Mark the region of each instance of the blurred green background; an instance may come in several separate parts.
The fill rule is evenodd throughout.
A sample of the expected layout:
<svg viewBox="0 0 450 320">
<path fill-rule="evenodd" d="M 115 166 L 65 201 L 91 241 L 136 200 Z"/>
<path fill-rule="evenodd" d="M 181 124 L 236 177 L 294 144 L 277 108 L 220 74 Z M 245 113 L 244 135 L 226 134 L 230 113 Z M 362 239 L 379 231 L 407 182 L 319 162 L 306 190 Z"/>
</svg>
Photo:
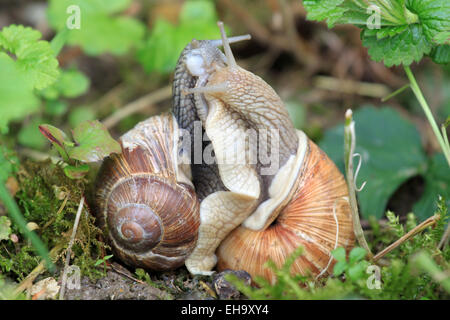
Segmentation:
<svg viewBox="0 0 450 320">
<path fill-rule="evenodd" d="M 2 146 L 0 160 L 11 150 L 16 151 L 19 158 L 42 159 L 56 154 L 38 130 L 38 124 L 48 123 L 68 132 L 84 120 L 99 119 L 106 125 L 113 137 L 117 138 L 143 119 L 170 109 L 172 72 L 181 50 L 192 38 L 209 39 L 220 37 L 216 23 L 219 19 L 224 21 L 229 35 L 252 34 L 252 40 L 234 44 L 232 48 L 239 65 L 265 79 L 284 100 L 296 127 L 305 131 L 310 138 L 321 146 L 339 167 L 343 170 L 343 122 L 346 109 L 353 108 L 356 125 L 357 143 L 356 152 L 361 153 L 362 165 L 357 182 L 358 186 L 367 181 L 365 188 L 358 194 L 363 221 L 372 216 L 382 220 L 386 210 L 394 210 L 403 220 L 411 210 L 422 220 L 434 214 L 438 194 L 450 199 L 450 172 L 421 108 L 410 90 L 406 90 L 384 103 L 382 99 L 407 83 L 403 69 L 398 67 L 388 68 L 371 60 L 361 42 L 359 29 L 350 25 L 341 25 L 329 30 L 326 24 L 308 21 L 301 1 L 275 0 L 255 1 L 220 0 L 214 1 L 77 0 L 20 1 L 0 2 L 0 28 L 3 32 L 3 50 L 0 56 L 0 142 Z M 443 123 L 450 113 L 450 67 L 433 64 L 428 58 L 411 66 L 438 122 Z M 79 30 L 72 30 L 60 40 L 54 38 L 64 28 L 68 18 L 73 12 L 67 12 L 67 8 L 74 3 L 84 10 Z M 3 28 L 14 24 L 33 27 L 19 36 Z M 50 49 L 57 50 L 64 39 L 65 44 L 57 56 L 59 66 L 53 63 Z M 0 168 L 6 181 L 10 164 L 6 161 L 0 161 Z M 13 63 L 32 73 L 31 77 L 15 72 Z"/>
</svg>

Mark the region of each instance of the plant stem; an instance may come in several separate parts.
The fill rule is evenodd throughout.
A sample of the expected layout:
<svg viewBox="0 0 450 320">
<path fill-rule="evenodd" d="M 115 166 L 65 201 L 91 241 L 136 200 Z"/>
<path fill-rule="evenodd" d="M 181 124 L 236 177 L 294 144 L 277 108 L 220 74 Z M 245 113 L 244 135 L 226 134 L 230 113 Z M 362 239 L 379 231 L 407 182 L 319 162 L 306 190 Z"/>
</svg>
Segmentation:
<svg viewBox="0 0 450 320">
<path fill-rule="evenodd" d="M 400 245 L 407 241 L 428 227 L 435 224 L 440 218 L 440 217 L 439 213 L 429 218 L 414 228 L 406 234 L 377 254 L 373 257 L 373 261 L 375 262 L 383 257 L 387 254 L 392 251 Z"/>
<path fill-rule="evenodd" d="M 75 220 L 74 225 L 72 231 L 72 233 L 67 250 L 66 257 L 65 266 L 63 271 L 61 283 L 61 287 L 59 297 L 60 300 L 64 300 L 64 296 L 66 283 L 67 275 L 67 270 L 69 265 L 71 252 L 71 249 L 74 242 L 77 231 L 80 218 L 83 210 L 84 202 L 85 201 L 84 196 L 82 196 L 80 201 Z"/>
<path fill-rule="evenodd" d="M 368 257 L 372 258 L 373 255 L 370 249 L 364 236 L 363 230 L 360 223 L 358 207 L 356 196 L 356 191 L 355 182 L 353 174 L 353 160 L 354 152 L 356 141 L 356 137 L 354 127 L 354 122 L 352 119 L 352 111 L 348 109 L 345 116 L 346 118 L 344 130 L 344 144 L 345 164 L 345 168 L 347 183 L 349 191 L 349 196 L 350 206 L 353 218 L 353 222 L 354 232 L 359 244 L 368 252 Z"/>
<path fill-rule="evenodd" d="M 405 71 L 407 75 L 411 85 L 411 89 L 412 89 L 424 112 L 430 123 L 436 137 L 440 145 L 450 167 L 450 148 L 446 145 L 444 140 L 436 123 L 432 113 L 421 91 L 411 70 L 409 66 L 404 66 Z"/>
</svg>

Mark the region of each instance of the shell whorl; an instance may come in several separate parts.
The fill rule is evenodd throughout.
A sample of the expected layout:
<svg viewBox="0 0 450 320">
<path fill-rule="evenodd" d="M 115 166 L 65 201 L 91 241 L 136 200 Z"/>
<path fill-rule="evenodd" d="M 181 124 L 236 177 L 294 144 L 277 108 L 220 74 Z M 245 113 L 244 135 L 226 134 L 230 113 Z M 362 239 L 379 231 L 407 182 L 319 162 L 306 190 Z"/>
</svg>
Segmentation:
<svg viewBox="0 0 450 320">
<path fill-rule="evenodd" d="M 200 222 L 199 213 L 199 203 L 194 190 L 187 177 L 190 172 L 182 172 L 182 168 L 178 164 L 178 128 L 172 116 L 167 114 L 150 118 L 140 124 L 120 138 L 123 154 L 113 155 L 105 160 L 97 178 L 96 211 L 99 224 L 103 226 L 116 256 L 128 264 L 156 270 L 172 269 L 182 265 L 195 246 Z"/>
<path fill-rule="evenodd" d="M 221 244 L 216 253 L 218 257 L 217 270 L 231 269 L 247 271 L 252 277 L 259 275 L 272 282 L 277 278 L 271 269 L 264 267 L 266 261 L 271 260 L 280 268 L 286 260 L 300 245 L 304 248 L 303 254 L 294 263 L 291 270 L 293 274 L 306 274 L 310 273 L 316 276 L 326 275 L 331 272 L 334 261 L 331 255 L 331 251 L 338 247 L 343 247 L 349 250 L 354 245 L 354 236 L 351 212 L 348 200 L 348 191 L 344 178 L 335 165 L 312 141 L 308 140 L 308 151 L 292 196 L 275 221 L 265 229 L 260 231 L 254 231 L 242 226 L 235 229 Z"/>
</svg>

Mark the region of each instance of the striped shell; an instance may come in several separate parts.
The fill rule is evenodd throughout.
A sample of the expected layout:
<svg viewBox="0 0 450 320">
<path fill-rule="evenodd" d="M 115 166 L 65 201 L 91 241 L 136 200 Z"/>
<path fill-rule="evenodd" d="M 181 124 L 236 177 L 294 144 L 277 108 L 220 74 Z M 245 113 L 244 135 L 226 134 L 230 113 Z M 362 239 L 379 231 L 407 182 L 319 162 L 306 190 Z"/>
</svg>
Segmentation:
<svg viewBox="0 0 450 320">
<path fill-rule="evenodd" d="M 116 256 L 127 264 L 156 270 L 174 269 L 182 265 L 195 246 L 200 222 L 198 201 L 193 187 L 177 166 L 178 148 L 178 128 L 171 115 L 160 115 L 139 123 L 133 130 L 121 137 L 122 155 L 113 155 L 105 160 L 97 177 L 96 196 L 96 213 L 99 224 L 104 230 Z"/>
<path fill-rule="evenodd" d="M 313 142 L 308 139 L 308 150 L 305 161 L 297 180 L 297 185 L 290 201 L 282 210 L 274 222 L 262 231 L 254 231 L 241 226 L 235 229 L 221 244 L 216 252 L 218 259 L 217 270 L 231 269 L 247 271 L 252 277 L 261 276 L 273 283 L 276 279 L 273 271 L 264 265 L 266 261 L 271 260 L 280 268 L 286 260 L 299 246 L 303 246 L 304 250 L 302 255 L 296 259 L 291 268 L 292 274 L 305 274 L 310 273 L 318 277 L 330 273 L 335 262 L 331 255 L 331 251 L 338 247 L 344 247 L 347 251 L 354 246 L 354 238 L 352 218 L 348 198 L 348 191 L 344 178 L 335 165 Z"/>
</svg>

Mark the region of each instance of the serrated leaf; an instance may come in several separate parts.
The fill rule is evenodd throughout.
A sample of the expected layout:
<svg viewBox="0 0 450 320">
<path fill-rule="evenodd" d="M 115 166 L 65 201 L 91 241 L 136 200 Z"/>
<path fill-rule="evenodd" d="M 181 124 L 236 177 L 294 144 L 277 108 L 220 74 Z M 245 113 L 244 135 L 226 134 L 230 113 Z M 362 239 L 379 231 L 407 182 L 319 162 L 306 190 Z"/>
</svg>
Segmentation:
<svg viewBox="0 0 450 320">
<path fill-rule="evenodd" d="M 440 45 L 445 44 L 450 44 L 450 31 L 444 31 L 439 33 L 434 36 L 433 41 Z"/>
<path fill-rule="evenodd" d="M 137 51 L 137 58 L 147 72 L 157 71 L 163 73 L 168 73 L 173 71 L 179 56 L 185 46 L 194 38 L 199 39 L 220 39 L 220 32 L 217 26 L 217 16 L 215 10 L 214 3 L 210 1 L 187 1 L 183 6 L 180 16 L 180 23 L 176 26 L 163 19 L 158 19 L 155 23 L 150 35 L 141 48 Z"/>
<path fill-rule="evenodd" d="M 424 173 L 425 185 L 425 189 L 423 194 L 419 201 L 413 206 L 413 211 L 420 220 L 424 220 L 434 214 L 437 209 L 436 199 L 437 201 L 437 195 L 440 195 L 446 199 L 447 206 L 450 206 L 450 170 L 443 154 L 439 153 L 434 155 L 429 161 L 428 170 Z"/>
<path fill-rule="evenodd" d="M 0 132 L 6 133 L 8 129 L 7 125 L 12 121 L 19 120 L 37 111 L 39 107 L 39 101 L 33 92 L 33 89 L 25 75 L 20 71 L 14 61 L 9 56 L 2 52 L 0 52 L 0 117 Z"/>
<path fill-rule="evenodd" d="M 341 262 L 344 261 L 345 263 L 346 259 L 346 252 L 344 248 L 342 247 L 338 247 L 331 252 L 333 256 L 336 260 Z"/>
<path fill-rule="evenodd" d="M 141 40 L 145 32 L 145 27 L 139 20 L 128 17 L 117 15 L 130 5 L 130 0 L 51 0 L 48 9 L 48 15 L 51 26 L 57 30 L 61 30 L 66 28 L 66 22 L 70 15 L 66 11 L 69 6 L 74 5 L 80 7 L 80 29 L 70 29 L 67 38 L 68 44 L 81 46 L 84 52 L 90 55 L 98 55 L 107 52 L 118 55 L 124 54 L 132 47 L 136 46 Z"/>
<path fill-rule="evenodd" d="M 42 37 L 40 32 L 29 27 L 25 27 L 21 25 L 11 25 L 2 29 L 0 33 L 0 46 L 16 57 L 16 63 L 19 70 L 21 70 L 33 87 L 39 90 L 47 87 L 54 83 L 59 75 L 58 62 L 48 41 L 38 40 Z"/>
<path fill-rule="evenodd" d="M 346 8 L 340 6 L 345 0 L 304 0 L 303 4 L 307 10 L 307 19 L 312 20 L 320 21 L 327 20 L 328 26 L 329 28 L 333 27 L 336 22 L 340 20 L 347 10 Z"/>
<path fill-rule="evenodd" d="M 378 219 L 383 216 L 388 201 L 390 197 L 400 185 L 408 179 L 422 172 L 426 157 L 422 147 L 420 134 L 414 125 L 400 116 L 398 112 L 388 107 L 377 109 L 371 106 L 366 106 L 354 112 L 356 139 L 356 145 L 355 152 L 362 155 L 362 165 L 356 183 L 359 188 L 362 182 L 367 181 L 366 185 L 362 191 L 358 193 L 358 197 L 362 216 L 366 218 L 373 214 Z M 338 166 L 343 173 L 344 166 L 343 157 L 344 129 L 342 124 L 327 131 L 319 145 Z"/>
<path fill-rule="evenodd" d="M 362 37 L 363 45 L 368 48 L 368 52 L 372 59 L 378 62 L 383 61 L 386 66 L 390 67 L 394 65 L 409 65 L 415 61 L 417 62 L 421 60 L 425 54 L 429 54 L 432 48 L 432 44 L 425 36 L 421 25 L 414 24 L 406 27 L 404 31 L 393 36 L 378 39 L 377 36 L 370 35 L 371 33 L 364 30 Z"/>
<path fill-rule="evenodd" d="M 11 230 L 10 225 L 11 227 L 11 222 L 8 217 L 4 216 L 0 216 L 0 241 L 9 239 L 9 237 L 12 231 Z"/>
<path fill-rule="evenodd" d="M 367 252 L 365 249 L 358 247 L 356 247 L 352 249 L 349 255 L 349 263 L 352 264 L 353 264 L 361 260 L 366 256 Z"/>
<path fill-rule="evenodd" d="M 111 137 L 104 125 L 97 120 L 93 121 L 85 121 L 78 126 L 72 131 L 76 146 L 72 148 L 68 148 L 68 153 L 71 158 L 85 162 L 94 162 L 99 161 L 113 153 L 121 153 L 121 148 L 119 143 L 113 139 Z"/>
<path fill-rule="evenodd" d="M 408 65 L 415 61 L 419 61 L 424 55 L 428 55 L 437 44 L 447 43 L 450 26 L 450 2 L 446 0 L 373 0 L 369 1 L 355 0 L 307 0 L 303 1 L 308 13 L 308 19 L 320 21 L 327 20 L 328 26 L 331 27 L 339 23 L 348 23 L 356 25 L 363 29 L 362 38 L 364 46 L 368 47 L 371 58 L 376 61 L 383 61 L 388 66 L 403 64 Z M 375 17 L 379 19 L 379 26 L 373 23 Z"/>
<path fill-rule="evenodd" d="M 450 62 L 450 47 L 449 43 L 444 45 L 440 45 L 434 48 L 431 53 L 430 57 L 435 63 L 442 64 L 449 64 Z"/>
</svg>

